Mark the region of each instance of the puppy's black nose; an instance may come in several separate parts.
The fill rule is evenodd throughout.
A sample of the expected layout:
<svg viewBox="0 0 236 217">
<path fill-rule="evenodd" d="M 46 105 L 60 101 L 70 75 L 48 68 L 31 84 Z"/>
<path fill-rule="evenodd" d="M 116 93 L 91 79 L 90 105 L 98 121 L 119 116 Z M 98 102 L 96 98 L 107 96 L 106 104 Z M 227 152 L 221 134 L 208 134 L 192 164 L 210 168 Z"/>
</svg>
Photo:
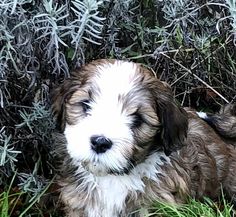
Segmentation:
<svg viewBox="0 0 236 217">
<path fill-rule="evenodd" d="M 112 145 L 112 141 L 109 139 L 103 136 L 99 136 L 95 135 L 90 138 L 91 143 L 91 147 L 95 152 L 99 154 L 100 153 L 104 153 L 109 149 L 110 149 Z"/>
</svg>

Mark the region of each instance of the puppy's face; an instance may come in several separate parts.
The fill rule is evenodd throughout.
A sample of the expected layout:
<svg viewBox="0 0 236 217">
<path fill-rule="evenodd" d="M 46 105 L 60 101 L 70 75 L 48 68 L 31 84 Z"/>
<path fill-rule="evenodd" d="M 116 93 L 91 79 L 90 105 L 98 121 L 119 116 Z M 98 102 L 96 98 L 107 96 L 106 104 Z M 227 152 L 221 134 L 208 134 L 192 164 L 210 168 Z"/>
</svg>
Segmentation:
<svg viewBox="0 0 236 217">
<path fill-rule="evenodd" d="M 68 153 L 75 162 L 79 162 L 90 171 L 96 174 L 101 175 L 112 173 L 120 174 L 129 172 L 132 167 L 141 162 L 151 153 L 156 150 L 162 150 L 169 152 L 173 149 L 182 145 L 184 136 L 187 128 L 187 119 L 185 113 L 175 104 L 171 93 L 168 87 L 156 78 L 149 70 L 145 69 L 138 64 L 123 61 L 105 60 L 101 60 L 90 63 L 79 71 L 73 74 L 71 78 L 55 91 L 53 109 L 60 127 L 66 137 Z"/>
</svg>

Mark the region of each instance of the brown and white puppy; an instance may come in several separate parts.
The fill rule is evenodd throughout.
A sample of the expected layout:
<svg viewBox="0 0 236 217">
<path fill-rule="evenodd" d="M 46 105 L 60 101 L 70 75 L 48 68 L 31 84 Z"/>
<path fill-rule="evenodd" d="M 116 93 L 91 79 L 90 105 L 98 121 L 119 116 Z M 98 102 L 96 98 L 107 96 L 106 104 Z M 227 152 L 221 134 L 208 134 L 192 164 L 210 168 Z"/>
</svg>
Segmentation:
<svg viewBox="0 0 236 217">
<path fill-rule="evenodd" d="M 55 90 L 53 96 L 53 111 L 57 121 L 58 127 L 61 133 L 57 135 L 58 152 L 62 160 L 59 176 L 59 182 L 61 186 L 61 198 L 66 205 L 67 217 L 114 217 L 139 216 L 143 214 L 137 211 L 142 207 L 147 208 L 155 201 L 159 201 L 171 203 L 184 203 L 189 196 L 200 199 L 204 196 L 215 198 L 221 193 L 221 185 L 227 194 L 233 199 L 236 192 L 236 149 L 222 137 L 205 121 L 194 111 L 182 108 L 176 103 L 169 87 L 154 76 L 152 72 L 138 64 L 130 62 L 114 60 L 97 60 L 72 73 L 71 77 Z"/>
</svg>

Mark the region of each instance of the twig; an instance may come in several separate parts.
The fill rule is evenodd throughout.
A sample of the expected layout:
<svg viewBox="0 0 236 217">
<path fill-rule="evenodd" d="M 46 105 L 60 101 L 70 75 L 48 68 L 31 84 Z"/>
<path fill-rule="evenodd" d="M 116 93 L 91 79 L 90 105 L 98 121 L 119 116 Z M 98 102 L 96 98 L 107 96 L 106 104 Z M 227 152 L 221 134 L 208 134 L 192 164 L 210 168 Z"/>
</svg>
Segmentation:
<svg viewBox="0 0 236 217">
<path fill-rule="evenodd" d="M 169 85 L 172 86 L 184 77 L 188 74 L 187 72 L 185 73 L 178 78 L 172 83 Z"/>
<path fill-rule="evenodd" d="M 191 70 L 190 70 L 174 59 L 173 59 L 164 53 L 162 53 L 160 54 L 171 60 L 178 65 L 187 72 L 192 75 L 193 75 L 193 77 L 200 81 L 203 84 L 208 88 L 214 92 L 216 94 L 227 103 L 229 103 L 229 101 L 217 91 L 212 87 L 200 78 L 195 74 L 193 74 Z"/>
<path fill-rule="evenodd" d="M 156 52 L 155 51 L 152 53 L 141 55 L 137 56 L 129 57 L 130 60 L 140 59 L 141 58 L 150 57 L 156 59 L 156 54 L 154 53 L 160 54 L 171 53 L 175 53 L 180 51 L 191 52 L 195 51 L 195 48 L 189 48 L 187 49 L 176 49 L 164 51 Z"/>
</svg>

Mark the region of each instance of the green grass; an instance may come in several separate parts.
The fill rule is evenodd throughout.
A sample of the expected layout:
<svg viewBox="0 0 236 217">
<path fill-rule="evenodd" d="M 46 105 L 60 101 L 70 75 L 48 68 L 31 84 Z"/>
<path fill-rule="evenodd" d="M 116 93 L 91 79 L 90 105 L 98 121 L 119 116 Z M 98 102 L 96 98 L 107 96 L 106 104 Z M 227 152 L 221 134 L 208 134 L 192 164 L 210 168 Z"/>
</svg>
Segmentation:
<svg viewBox="0 0 236 217">
<path fill-rule="evenodd" d="M 10 217 L 14 216 L 21 217 L 28 216 L 25 214 L 30 213 L 29 217 L 30 216 L 38 216 L 45 217 L 44 212 L 37 204 L 40 200 L 42 196 L 44 196 L 53 182 L 54 178 L 48 183 L 41 192 L 41 193 L 32 198 L 29 199 L 29 195 L 27 195 L 27 192 L 25 192 L 16 187 L 12 187 L 14 181 L 17 173 L 15 173 L 14 177 L 13 177 L 9 186 L 7 190 L 3 191 L 0 195 L 0 217 Z M 50 214 L 49 214 L 48 216 L 54 216 Z M 24 202 L 27 201 L 26 203 Z"/>
<path fill-rule="evenodd" d="M 24 193 L 22 191 L 15 193 L 11 193 L 13 189 L 12 190 L 12 185 L 16 175 L 16 173 L 15 173 L 7 190 L 2 192 L 0 195 L 0 209 L 1 217 L 6 217 L 11 216 L 11 215 L 13 212 L 18 203 L 20 198 Z"/>
<path fill-rule="evenodd" d="M 147 216 L 152 216 L 173 217 L 232 217 L 236 214 L 233 208 L 233 205 L 226 201 L 224 197 L 218 202 L 214 202 L 208 198 L 204 198 L 203 202 L 200 202 L 193 199 L 190 199 L 188 203 L 183 205 L 178 205 L 178 206 L 162 203 L 158 203 L 154 205 L 153 209 L 149 215 Z"/>
</svg>

